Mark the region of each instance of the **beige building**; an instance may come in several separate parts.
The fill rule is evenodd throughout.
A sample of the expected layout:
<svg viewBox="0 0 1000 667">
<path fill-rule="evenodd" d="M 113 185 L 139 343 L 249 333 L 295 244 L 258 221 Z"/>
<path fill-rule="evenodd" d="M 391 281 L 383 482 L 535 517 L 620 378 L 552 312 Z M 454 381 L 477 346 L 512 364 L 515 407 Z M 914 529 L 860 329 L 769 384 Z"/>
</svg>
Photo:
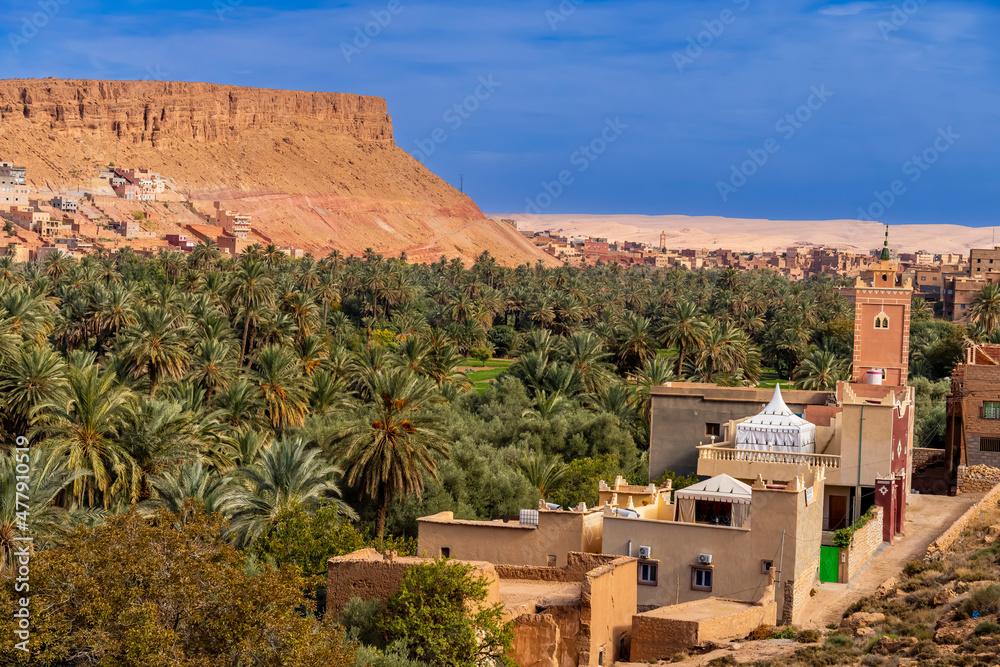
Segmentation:
<svg viewBox="0 0 1000 667">
<path fill-rule="evenodd" d="M 247 239 L 251 231 L 251 215 L 235 213 L 228 210 L 223 210 L 221 201 L 215 201 L 214 205 L 216 213 L 216 224 L 221 227 L 227 234 L 240 239 Z"/>
</svg>

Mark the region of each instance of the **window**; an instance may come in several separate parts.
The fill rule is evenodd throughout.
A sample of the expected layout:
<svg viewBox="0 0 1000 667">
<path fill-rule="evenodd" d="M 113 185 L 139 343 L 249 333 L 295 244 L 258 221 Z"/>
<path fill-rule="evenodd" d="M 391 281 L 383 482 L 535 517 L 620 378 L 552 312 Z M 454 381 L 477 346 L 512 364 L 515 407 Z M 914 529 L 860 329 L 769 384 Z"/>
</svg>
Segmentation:
<svg viewBox="0 0 1000 667">
<path fill-rule="evenodd" d="M 708 591 L 712 591 L 712 578 L 713 572 L 711 569 L 697 568 L 692 568 L 692 590 Z"/>
<path fill-rule="evenodd" d="M 717 423 L 706 423 L 705 433 L 707 437 L 719 437 L 721 434 L 721 424 Z"/>
<path fill-rule="evenodd" d="M 889 321 L 888 316 L 883 313 L 876 316 L 874 326 L 877 329 L 889 329 Z"/>
<path fill-rule="evenodd" d="M 773 564 L 773 560 L 761 560 L 761 574 L 767 574 L 770 569 L 772 568 Z"/>
<path fill-rule="evenodd" d="M 547 563 L 548 567 L 556 567 L 557 563 L 557 556 L 555 555 L 548 555 L 547 558 Z"/>
<path fill-rule="evenodd" d="M 920 280 L 922 281 L 926 281 L 926 276 L 921 276 Z"/>
<path fill-rule="evenodd" d="M 450 556 L 450 548 L 446 547 L 441 547 L 440 552 L 441 557 L 444 558 L 449 558 Z"/>
<path fill-rule="evenodd" d="M 658 582 L 658 563 L 647 561 L 640 561 L 638 565 L 638 583 L 642 585 L 649 585 L 656 586 Z"/>
<path fill-rule="evenodd" d="M 983 419 L 1000 419 L 1000 402 L 985 401 L 983 404 Z"/>
<path fill-rule="evenodd" d="M 980 437 L 980 452 L 1000 452 L 1000 437 Z"/>
</svg>

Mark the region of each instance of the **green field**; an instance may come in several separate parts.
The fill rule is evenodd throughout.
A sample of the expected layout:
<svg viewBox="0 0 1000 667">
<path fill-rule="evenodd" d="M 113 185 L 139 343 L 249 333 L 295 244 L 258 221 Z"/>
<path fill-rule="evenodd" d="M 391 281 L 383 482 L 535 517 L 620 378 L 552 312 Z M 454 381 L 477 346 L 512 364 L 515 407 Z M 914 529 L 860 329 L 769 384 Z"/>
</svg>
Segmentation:
<svg viewBox="0 0 1000 667">
<path fill-rule="evenodd" d="M 763 367 L 760 381 L 757 387 L 764 388 L 773 388 L 777 382 L 781 382 L 783 386 L 790 388 L 791 383 L 788 379 L 781 377 L 779 373 L 775 369 L 768 367 Z"/>
<path fill-rule="evenodd" d="M 466 374 L 472 383 L 475 390 L 480 394 L 484 394 L 488 388 L 491 381 L 495 379 L 507 369 L 514 361 L 509 359 L 500 359 L 487 361 L 486 367 L 482 370 L 466 370 Z M 473 360 L 466 360 L 474 362 L 466 365 L 474 366 L 479 364 Z"/>
<path fill-rule="evenodd" d="M 507 368 L 517 360 L 515 359 L 491 359 L 484 363 L 487 369 L 491 367 L 502 368 Z M 463 359 L 462 365 L 469 366 L 484 366 L 484 364 L 478 360 L 467 357 Z"/>
</svg>

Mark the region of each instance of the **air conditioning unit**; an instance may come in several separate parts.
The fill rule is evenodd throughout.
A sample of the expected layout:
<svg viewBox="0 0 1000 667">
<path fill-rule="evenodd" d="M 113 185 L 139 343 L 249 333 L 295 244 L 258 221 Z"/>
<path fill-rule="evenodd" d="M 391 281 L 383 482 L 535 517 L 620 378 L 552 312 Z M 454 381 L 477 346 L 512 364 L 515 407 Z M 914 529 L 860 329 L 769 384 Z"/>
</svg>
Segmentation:
<svg viewBox="0 0 1000 667">
<path fill-rule="evenodd" d="M 704 565 L 708 565 L 712 564 L 712 554 L 698 554 L 698 563 Z"/>
<path fill-rule="evenodd" d="M 638 550 L 638 554 L 639 558 L 648 559 L 651 557 L 651 547 L 647 546 L 639 546 Z"/>
</svg>

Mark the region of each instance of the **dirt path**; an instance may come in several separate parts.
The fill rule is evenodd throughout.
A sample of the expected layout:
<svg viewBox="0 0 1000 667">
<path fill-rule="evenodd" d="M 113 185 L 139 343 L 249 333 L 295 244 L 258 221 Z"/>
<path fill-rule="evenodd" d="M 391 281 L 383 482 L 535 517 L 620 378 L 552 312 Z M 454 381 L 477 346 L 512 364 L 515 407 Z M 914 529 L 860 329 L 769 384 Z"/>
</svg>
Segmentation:
<svg viewBox="0 0 1000 667">
<path fill-rule="evenodd" d="M 899 573 L 907 562 L 922 559 L 929 544 L 942 533 L 985 494 L 964 494 L 957 496 L 912 495 L 908 506 L 903 536 L 896 539 L 891 547 L 884 545 L 849 584 L 824 583 L 817 588 L 818 594 L 807 602 L 801 618 L 807 619 L 800 625 L 807 628 L 823 628 L 830 623 L 839 622 L 847 608 L 859 599 L 872 593 L 883 582 Z"/>
<path fill-rule="evenodd" d="M 753 663 L 778 659 L 788 656 L 808 645 L 785 639 L 771 639 L 762 641 L 736 642 L 724 648 L 718 649 L 699 655 L 691 656 L 678 663 L 672 663 L 668 661 L 658 661 L 655 665 L 664 665 L 673 664 L 677 667 L 701 667 L 707 665 L 713 659 L 726 656 L 731 656 L 741 663 Z M 616 662 L 614 667 L 648 667 L 648 663 Z"/>
</svg>

